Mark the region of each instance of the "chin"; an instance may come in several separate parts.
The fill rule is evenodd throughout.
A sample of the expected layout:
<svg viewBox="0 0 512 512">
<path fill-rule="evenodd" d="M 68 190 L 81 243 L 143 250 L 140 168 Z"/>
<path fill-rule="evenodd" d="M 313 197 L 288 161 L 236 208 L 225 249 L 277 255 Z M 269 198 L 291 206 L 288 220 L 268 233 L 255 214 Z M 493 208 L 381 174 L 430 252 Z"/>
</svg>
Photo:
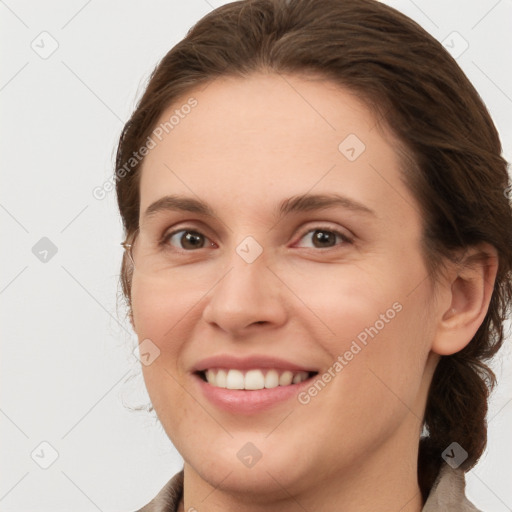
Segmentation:
<svg viewBox="0 0 512 512">
<path fill-rule="evenodd" d="M 233 494 L 242 494 L 256 503 L 263 494 L 266 501 L 288 497 L 290 492 L 299 492 L 311 479 L 311 473 L 316 462 L 308 455 L 301 443 L 286 443 L 285 439 L 276 436 L 274 440 L 265 439 L 265 435 L 238 434 L 232 438 L 226 439 L 222 444 L 218 439 L 203 448 L 197 443 L 191 448 L 191 457 L 184 456 L 188 470 L 198 474 L 201 478 L 212 486 Z"/>
</svg>

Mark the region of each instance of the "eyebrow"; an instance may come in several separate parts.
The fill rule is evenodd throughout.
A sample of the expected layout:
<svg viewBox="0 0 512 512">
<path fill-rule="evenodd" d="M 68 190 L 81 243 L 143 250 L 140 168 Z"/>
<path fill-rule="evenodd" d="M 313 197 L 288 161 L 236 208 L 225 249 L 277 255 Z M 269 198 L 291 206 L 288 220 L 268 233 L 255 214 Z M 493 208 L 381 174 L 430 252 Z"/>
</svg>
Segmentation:
<svg viewBox="0 0 512 512">
<path fill-rule="evenodd" d="M 280 204 L 279 211 L 279 217 L 282 217 L 290 213 L 295 212 L 318 210 L 337 206 L 342 207 L 348 210 L 371 215 L 376 216 L 375 212 L 361 203 L 347 197 L 336 194 L 304 194 L 302 195 L 294 196 L 285 200 Z"/>
<path fill-rule="evenodd" d="M 319 210 L 334 207 L 341 207 L 348 210 L 369 215 L 376 216 L 375 212 L 361 203 L 347 197 L 336 194 L 309 194 L 309 193 L 291 197 L 281 202 L 276 212 L 276 214 L 279 219 L 292 213 Z M 198 199 L 183 196 L 173 195 L 167 195 L 153 202 L 146 210 L 144 214 L 144 218 L 148 218 L 156 215 L 157 213 L 165 211 L 185 211 L 199 214 L 203 216 L 216 218 L 217 216 L 212 208 L 206 203 Z"/>
</svg>

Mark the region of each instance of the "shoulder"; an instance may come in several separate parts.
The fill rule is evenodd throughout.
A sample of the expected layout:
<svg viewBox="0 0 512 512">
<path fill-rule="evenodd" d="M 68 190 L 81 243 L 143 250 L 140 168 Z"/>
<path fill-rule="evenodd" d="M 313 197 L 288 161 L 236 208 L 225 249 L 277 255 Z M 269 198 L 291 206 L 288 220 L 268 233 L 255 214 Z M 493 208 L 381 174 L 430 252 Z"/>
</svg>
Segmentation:
<svg viewBox="0 0 512 512">
<path fill-rule="evenodd" d="M 454 469 L 447 464 L 443 464 L 430 492 L 422 512 L 436 512 L 448 510 L 455 512 L 482 512 L 471 503 L 467 498 L 465 494 L 465 472 L 460 469 Z"/>
<path fill-rule="evenodd" d="M 150 502 L 135 512 L 176 512 L 183 493 L 183 484 L 184 472 L 183 469 L 173 476 Z"/>
</svg>

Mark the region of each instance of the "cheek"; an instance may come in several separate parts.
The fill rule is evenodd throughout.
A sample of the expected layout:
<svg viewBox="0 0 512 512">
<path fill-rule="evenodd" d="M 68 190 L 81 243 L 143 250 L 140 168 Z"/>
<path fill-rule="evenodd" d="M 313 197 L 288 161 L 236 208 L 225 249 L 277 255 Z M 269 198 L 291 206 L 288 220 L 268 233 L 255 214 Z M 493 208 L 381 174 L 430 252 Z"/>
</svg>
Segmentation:
<svg viewBox="0 0 512 512">
<path fill-rule="evenodd" d="M 423 404 L 419 397 L 428 350 L 422 319 L 417 316 L 421 310 L 415 300 L 395 300 L 398 294 L 392 293 L 377 298 L 374 294 L 361 292 L 357 297 L 346 297 L 338 302 L 341 307 L 334 307 L 325 297 L 317 296 L 323 308 L 324 319 L 337 334 L 324 338 L 324 350 L 330 354 L 332 363 L 317 377 L 326 384 L 314 384 L 299 398 L 309 422 L 304 425 L 304 436 L 312 438 L 321 430 L 327 439 L 338 439 L 338 448 L 334 455 L 325 454 L 326 459 L 335 465 L 340 453 L 350 457 L 366 452 L 383 440 L 392 437 L 407 418 L 419 428 Z"/>
<path fill-rule="evenodd" d="M 132 287 L 132 304 L 133 316 L 137 334 L 140 341 L 149 338 L 159 345 L 160 349 L 171 350 L 176 344 L 168 342 L 177 336 L 182 326 L 190 322 L 190 318 L 195 318 L 203 295 L 202 288 L 191 286 L 189 282 L 182 282 L 176 279 L 172 280 L 172 285 L 164 285 L 156 280 L 138 279 L 134 276 Z"/>
<path fill-rule="evenodd" d="M 182 321 L 193 314 L 193 297 L 187 299 L 187 295 L 179 291 L 179 287 L 162 287 L 162 285 L 150 280 L 138 279 L 134 276 L 132 287 L 132 305 L 134 325 L 140 345 L 145 343 L 152 347 L 156 345 L 158 356 L 149 364 L 142 364 L 142 371 L 147 389 L 156 412 L 161 412 L 160 403 L 164 399 L 164 392 L 176 397 L 179 395 L 180 389 L 173 377 L 178 377 L 181 370 L 178 364 L 181 344 L 179 340 L 182 335 L 180 331 Z"/>
<path fill-rule="evenodd" d="M 430 294 L 422 263 L 419 257 L 416 262 L 412 258 L 408 265 L 379 264 L 373 269 L 354 266 L 341 268 L 337 273 L 328 268 L 325 274 L 317 273 L 314 278 L 297 279 L 294 288 L 299 296 L 306 297 L 309 310 L 308 321 L 303 324 L 330 357 L 329 374 L 337 376 L 332 380 L 337 382 L 332 388 L 341 387 L 344 393 L 331 398 L 339 403 L 348 401 L 361 405 L 361 415 L 367 405 L 385 403 L 393 407 L 403 408 L 402 400 L 412 406 L 422 381 L 423 372 L 429 352 L 432 331 L 426 307 Z M 422 283 L 415 288 L 411 283 Z"/>
<path fill-rule="evenodd" d="M 140 344 L 145 343 L 148 339 L 158 347 L 159 355 L 151 363 L 141 365 L 145 385 L 155 412 L 169 437 L 179 450 L 184 448 L 180 444 L 184 436 L 179 435 L 180 424 L 192 425 L 198 413 L 179 383 L 182 379 L 183 370 L 179 365 L 181 347 L 184 341 L 182 328 L 189 316 L 193 314 L 193 299 L 187 300 L 187 294 L 180 292 L 178 287 L 164 289 L 156 283 L 145 280 L 134 279 L 132 285 L 132 306 L 135 328 Z M 201 432 L 195 432 L 196 438 Z"/>
<path fill-rule="evenodd" d="M 388 326 L 398 317 L 404 300 L 401 283 L 390 277 L 392 273 L 381 262 L 371 265 L 356 264 L 338 265 L 316 265 L 300 273 L 292 272 L 285 273 L 284 269 L 280 274 L 304 305 L 304 319 L 311 327 L 318 325 L 316 340 L 321 341 L 337 351 L 348 349 L 352 340 L 357 339 L 362 343 L 371 339 L 382 331 L 389 330 Z"/>
</svg>

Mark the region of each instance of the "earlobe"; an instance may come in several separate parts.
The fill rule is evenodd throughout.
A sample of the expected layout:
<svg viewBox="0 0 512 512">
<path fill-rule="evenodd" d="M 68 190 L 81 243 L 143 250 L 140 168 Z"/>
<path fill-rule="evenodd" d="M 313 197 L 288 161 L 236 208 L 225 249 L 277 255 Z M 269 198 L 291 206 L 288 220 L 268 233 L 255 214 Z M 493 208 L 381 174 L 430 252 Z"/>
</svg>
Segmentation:
<svg viewBox="0 0 512 512">
<path fill-rule="evenodd" d="M 461 259 L 452 268 L 451 277 L 445 286 L 449 286 L 449 305 L 445 310 L 440 312 L 440 319 L 432 347 L 432 351 L 440 355 L 451 355 L 463 349 L 472 339 L 485 318 L 493 292 L 498 266 L 497 250 L 489 244 L 482 244 L 466 251 Z"/>
</svg>

